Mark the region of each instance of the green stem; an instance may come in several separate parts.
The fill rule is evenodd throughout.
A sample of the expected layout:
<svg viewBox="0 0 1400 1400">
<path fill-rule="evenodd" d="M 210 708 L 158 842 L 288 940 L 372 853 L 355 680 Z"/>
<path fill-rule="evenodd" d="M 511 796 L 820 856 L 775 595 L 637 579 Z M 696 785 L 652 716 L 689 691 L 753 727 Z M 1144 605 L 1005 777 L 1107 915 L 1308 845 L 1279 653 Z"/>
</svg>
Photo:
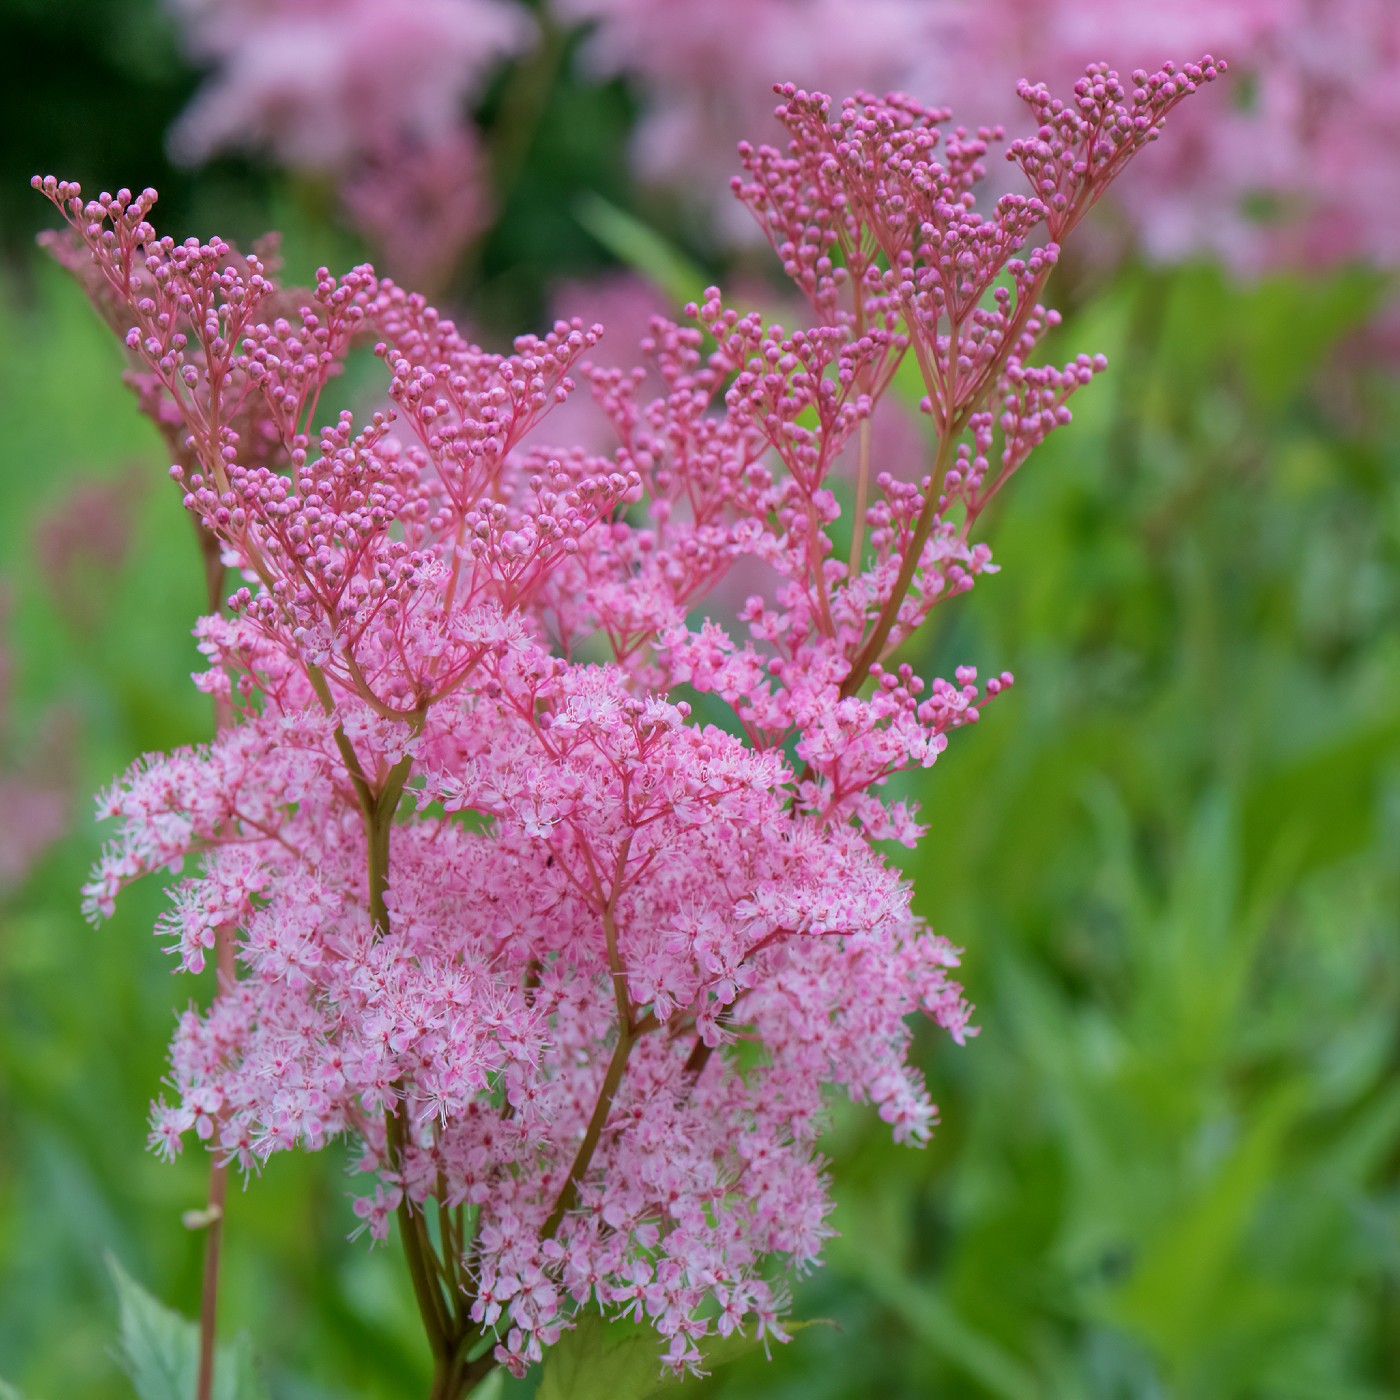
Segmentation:
<svg viewBox="0 0 1400 1400">
<path fill-rule="evenodd" d="M 478 1335 L 474 1328 L 460 1321 L 439 1284 L 446 1275 L 428 1235 L 425 1219 L 403 1189 L 396 1212 L 412 1286 L 434 1360 L 433 1397 L 455 1400 L 496 1364 L 490 1356 L 468 1366 L 463 1360 L 468 1343 Z M 368 908 L 375 935 L 383 937 L 390 929 L 387 902 L 392 827 L 412 765 L 412 755 L 406 754 L 395 763 L 376 790 L 342 728 L 337 724 L 334 737 L 361 806 L 367 845 Z M 386 1150 L 389 1168 L 402 1174 L 406 1143 L 405 1113 L 385 1108 Z M 334 704 L 326 679 L 317 667 L 307 667 L 310 682 L 327 715 L 334 714 Z M 421 730 L 424 716 L 419 712 L 406 717 L 415 733 Z"/>
<path fill-rule="evenodd" d="M 869 417 L 861 420 L 858 430 L 858 462 L 851 545 L 848 563 L 848 578 L 855 578 L 860 571 L 863 554 L 868 501 L 868 485 L 871 462 L 872 430 Z"/>
<path fill-rule="evenodd" d="M 368 893 L 371 922 L 378 935 L 387 933 L 389 926 L 386 900 L 390 852 L 390 842 L 394 819 L 412 764 L 412 757 L 406 754 L 394 765 L 379 792 L 371 798 L 364 815 L 368 848 Z"/>
<path fill-rule="evenodd" d="M 942 434 L 930 477 L 930 485 L 910 543 L 904 554 L 894 588 L 876 620 L 875 626 L 852 664 L 852 668 L 841 688 L 842 698 L 852 696 L 859 690 L 873 665 L 879 660 L 919 565 L 921 553 L 935 521 L 943 479 L 947 470 L 956 433 L 950 427 Z"/>
<path fill-rule="evenodd" d="M 611 888 L 603 905 L 602 914 L 609 964 L 618 1012 L 618 1040 L 606 1071 L 593 1112 L 564 1184 L 542 1231 L 541 1239 L 552 1238 L 577 1199 L 579 1182 L 588 1170 L 621 1083 L 631 1048 L 648 1027 L 642 1022 L 634 1022 L 624 966 L 620 955 L 616 922 L 616 906 L 624 885 L 624 877 L 631 844 L 630 835 L 622 844 L 617 857 Z"/>
<path fill-rule="evenodd" d="M 338 722 L 333 731 L 334 740 L 341 756 L 368 824 L 375 801 L 375 796 L 357 754 Z M 319 702 L 328 717 L 334 715 L 335 704 L 324 674 L 319 667 L 309 663 L 306 667 L 306 675 Z"/>
<path fill-rule="evenodd" d="M 448 1271 L 441 1265 L 428 1234 L 426 1220 L 403 1189 L 397 1211 L 412 1287 L 435 1360 L 435 1373 L 441 1377 L 464 1334 L 453 1309 L 439 1284 Z M 389 930 L 387 899 L 391 834 L 394 816 L 412 765 L 412 757 L 406 754 L 392 768 L 380 789 L 369 798 L 364 811 L 368 853 L 368 900 L 371 923 L 381 937 Z M 406 1147 L 405 1110 L 385 1109 L 386 1140 L 390 1168 L 402 1172 Z M 444 1391 L 454 1396 L 462 1391 Z"/>
<path fill-rule="evenodd" d="M 436 1267 L 430 1262 L 431 1245 L 427 1238 L 422 1215 L 414 1210 L 406 1190 L 401 1193 L 397 1214 L 412 1286 L 436 1365 L 450 1353 L 453 1342 L 450 1314 L 436 1281 Z M 390 1167 L 400 1169 L 404 1159 L 405 1133 L 403 1116 L 387 1108 L 384 1116 Z"/>
<path fill-rule="evenodd" d="M 224 1215 L 227 1193 L 227 1168 L 215 1158 L 211 1165 L 208 1199 L 205 1215 L 207 1221 L 202 1280 L 199 1328 L 199 1348 L 196 1387 L 196 1400 L 211 1400 L 214 1384 L 217 1306 Z M 219 959 L 221 966 L 225 960 L 224 948 L 228 948 L 227 960 L 232 961 L 231 929 L 220 929 L 216 936 L 219 941 Z"/>
<path fill-rule="evenodd" d="M 228 1168 L 216 1156 L 211 1157 L 208 1198 L 204 1217 L 207 1221 L 200 1297 L 199 1342 L 195 1400 L 211 1400 L 214 1391 L 217 1311 Z M 196 524 L 205 576 L 208 612 L 217 614 L 221 605 L 225 572 L 220 548 L 215 538 Z M 216 932 L 216 997 L 223 991 L 232 989 L 237 977 L 234 942 L 235 926 L 223 925 Z M 214 726 L 216 737 L 233 726 L 232 702 L 221 694 L 214 699 Z"/>
<path fill-rule="evenodd" d="M 621 1082 L 630 1051 L 637 1038 L 629 1024 L 624 1023 L 619 1026 L 618 1041 L 608 1066 L 591 1119 L 577 1151 L 564 1186 L 541 1232 L 541 1239 L 552 1238 L 577 1199 L 579 1182 L 588 1169 Z"/>
<path fill-rule="evenodd" d="M 478 1334 L 473 1330 L 464 1334 L 439 1361 L 435 1369 L 429 1400 L 459 1400 L 470 1393 L 476 1386 L 497 1364 L 491 1347 L 474 1359 L 468 1359 L 474 1343 L 478 1340 Z"/>
</svg>

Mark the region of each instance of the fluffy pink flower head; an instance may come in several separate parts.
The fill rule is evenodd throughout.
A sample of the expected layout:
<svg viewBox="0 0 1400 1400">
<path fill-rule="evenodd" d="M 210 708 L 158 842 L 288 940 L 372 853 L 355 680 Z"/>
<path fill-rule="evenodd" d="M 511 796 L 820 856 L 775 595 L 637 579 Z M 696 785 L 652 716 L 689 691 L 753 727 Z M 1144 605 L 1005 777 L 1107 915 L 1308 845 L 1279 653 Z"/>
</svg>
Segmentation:
<svg viewBox="0 0 1400 1400">
<path fill-rule="evenodd" d="M 221 243 L 159 239 L 149 222 L 152 194 L 84 200 L 76 186 L 41 180 L 116 306 L 152 412 L 180 425 L 175 477 L 185 502 L 243 583 L 197 633 L 211 667 L 197 680 L 238 716 L 215 744 L 143 760 L 102 801 L 119 830 L 87 890 L 95 914 L 143 872 L 179 870 L 161 927 L 181 968 L 197 972 L 220 927 L 238 928 L 240 975 L 181 1021 L 172 1050 L 173 1101 L 156 1105 L 152 1141 L 173 1154 L 190 1131 L 250 1169 L 277 1151 L 353 1136 L 372 1181 L 355 1212 L 378 1238 L 397 1214 L 437 1355 L 456 1356 L 493 1337 L 487 1358 L 521 1373 L 584 1307 L 649 1320 L 676 1370 L 700 1366 L 704 1337 L 751 1325 L 776 1335 L 786 1293 L 766 1269 L 775 1256 L 799 1268 L 819 1258 L 830 1206 L 817 1145 L 828 1090 L 873 1104 L 900 1141 L 926 1141 L 937 1113 L 909 1052 L 911 1016 L 928 1016 L 960 1042 L 971 1032 L 952 947 L 911 914 L 909 887 L 876 843 L 920 839 L 916 811 L 882 792 L 895 772 L 929 765 L 1012 677 L 925 679 L 895 653 L 934 608 L 992 570 L 981 514 L 1103 363 L 1038 366 L 1028 358 L 1054 318 L 1040 300 L 1064 238 L 1177 103 L 1220 70 L 1211 59 L 1122 81 L 1092 67 L 1065 104 L 1024 87 L 1038 130 L 1009 149 L 1033 185 L 981 217 L 972 198 L 989 140 L 902 95 L 847 101 L 781 88 L 787 148 L 746 148 L 739 189 L 814 310 L 809 325 L 782 328 L 707 291 L 682 326 L 656 318 L 642 348 L 653 369 L 586 366 L 602 328 L 573 319 L 497 355 L 472 344 L 424 301 L 360 268 L 338 280 L 323 271 L 293 316 L 264 264 Z M 873 462 L 871 425 L 901 360 L 915 356 L 935 444 L 926 462 Z M 319 397 L 354 337 L 373 340 L 393 407 L 363 421 L 320 413 Z M 551 412 L 583 374 L 614 429 L 610 452 L 547 446 Z M 706 617 L 706 598 L 733 568 L 756 559 L 772 581 L 726 625 Z M 855 496 L 832 472 L 843 449 L 857 453 Z"/>
</svg>

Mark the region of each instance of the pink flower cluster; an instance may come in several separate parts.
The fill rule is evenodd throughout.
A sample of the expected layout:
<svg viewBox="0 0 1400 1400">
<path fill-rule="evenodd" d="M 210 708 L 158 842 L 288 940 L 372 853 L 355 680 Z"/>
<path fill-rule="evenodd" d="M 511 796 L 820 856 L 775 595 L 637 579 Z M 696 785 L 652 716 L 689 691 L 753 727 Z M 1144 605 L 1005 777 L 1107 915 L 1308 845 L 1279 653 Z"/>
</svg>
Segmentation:
<svg viewBox="0 0 1400 1400">
<path fill-rule="evenodd" d="M 782 88 L 786 148 L 746 148 L 738 190 L 812 307 L 811 324 L 790 330 L 733 309 L 711 288 L 683 326 L 657 319 L 643 347 L 652 371 L 587 365 L 602 330 L 575 319 L 496 355 L 471 344 L 430 306 L 365 268 L 319 280 L 293 313 L 259 257 L 155 234 L 151 191 L 85 200 L 76 185 L 36 180 L 66 219 L 109 308 L 116 306 L 152 412 L 180 425 L 175 481 L 242 584 L 197 633 L 209 667 L 197 680 L 237 717 L 212 745 L 144 758 L 102 800 L 118 831 L 87 891 L 90 910 L 105 915 L 123 884 L 151 871 L 182 872 L 160 927 L 182 969 L 197 973 L 220 928 L 237 927 L 240 976 L 181 1019 L 172 1050 L 172 1100 L 155 1106 L 153 1141 L 172 1155 L 190 1131 L 248 1169 L 278 1151 L 353 1135 L 373 1181 L 355 1210 L 375 1238 L 397 1214 L 440 1375 L 498 1362 L 519 1373 L 587 1306 L 649 1321 L 676 1370 L 701 1365 L 703 1338 L 751 1325 L 780 1337 L 784 1292 L 763 1270 L 774 1255 L 799 1269 L 819 1258 L 830 1204 L 817 1146 L 827 1086 L 874 1105 L 900 1141 L 926 1141 L 937 1113 L 908 1054 L 911 1015 L 928 1016 L 960 1042 L 970 1031 L 953 948 L 911 915 L 909 887 L 874 844 L 920 837 L 916 811 L 881 795 L 890 774 L 929 764 L 1011 676 L 924 681 L 893 655 L 934 608 L 992 568 L 975 528 L 984 509 L 1103 362 L 1029 363 L 1053 317 L 1040 300 L 1065 236 L 1177 104 L 1222 68 L 1210 58 L 1122 80 L 1096 65 L 1064 103 L 1024 84 L 1037 131 L 1011 148 L 1032 186 L 981 216 L 972 201 L 987 143 L 906 97 L 846 101 Z M 873 462 L 871 421 L 902 359 L 914 356 L 936 445 L 922 465 Z M 374 342 L 392 408 L 315 425 L 320 395 L 354 339 Z M 549 444 L 549 413 L 585 377 L 618 436 L 609 455 Z M 740 566 L 762 584 L 729 619 L 706 614 L 706 595 Z M 844 448 L 856 454 L 854 483 L 832 473 Z"/>
</svg>

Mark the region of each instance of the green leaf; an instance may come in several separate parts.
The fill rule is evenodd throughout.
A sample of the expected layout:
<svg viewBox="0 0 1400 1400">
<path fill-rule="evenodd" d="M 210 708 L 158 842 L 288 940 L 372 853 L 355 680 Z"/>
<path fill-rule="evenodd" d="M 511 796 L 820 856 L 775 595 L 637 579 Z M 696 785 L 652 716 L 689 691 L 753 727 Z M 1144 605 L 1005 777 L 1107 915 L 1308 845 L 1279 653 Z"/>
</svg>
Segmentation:
<svg viewBox="0 0 1400 1400">
<path fill-rule="evenodd" d="M 107 1263 L 118 1295 L 122 1362 L 140 1400 L 188 1400 L 195 1393 L 200 1339 L 197 1324 L 161 1304 L 128 1276 L 114 1257 L 108 1256 Z M 218 1347 L 215 1360 L 214 1400 L 266 1400 L 266 1392 L 255 1369 L 250 1340 L 242 1334 L 229 1345 Z"/>
<path fill-rule="evenodd" d="M 629 267 L 646 277 L 679 305 L 698 298 L 711 279 L 682 251 L 651 227 L 599 196 L 590 194 L 577 205 L 575 212 L 579 223 L 606 249 Z"/>
<path fill-rule="evenodd" d="M 654 1393 L 661 1381 L 660 1352 L 656 1332 L 626 1322 L 609 1322 L 594 1313 L 580 1317 L 576 1326 L 548 1351 L 535 1400 L 641 1400 Z"/>
<path fill-rule="evenodd" d="M 471 1392 L 471 1400 L 501 1400 L 505 1393 L 506 1385 L 506 1372 L 498 1368 L 489 1373 Z"/>
<path fill-rule="evenodd" d="M 1235 1147 L 1213 1176 L 1143 1250 L 1127 1283 L 1108 1304 L 1109 1317 L 1147 1338 L 1168 1357 L 1180 1363 L 1202 1349 L 1211 1335 L 1231 1318 L 1233 1269 L 1243 1245 L 1245 1232 L 1278 1168 L 1287 1133 L 1306 1105 L 1307 1095 L 1302 1080 L 1287 1081 L 1262 1100 Z"/>
<path fill-rule="evenodd" d="M 878 1259 L 861 1260 L 860 1280 L 906 1324 L 924 1346 L 945 1356 L 958 1370 L 975 1379 L 988 1394 L 1003 1400 L 1034 1400 L 1042 1393 L 1032 1373 L 1011 1352 L 969 1324 L 931 1288 L 923 1287 L 911 1280 L 880 1268 Z"/>
<path fill-rule="evenodd" d="M 670 1393 L 686 1383 L 661 1367 L 661 1342 L 653 1328 L 622 1320 L 607 1320 L 594 1312 L 580 1317 L 574 1329 L 568 1332 L 547 1352 L 535 1400 L 643 1400 Z M 764 1344 L 754 1336 L 734 1334 L 727 1338 L 713 1337 L 701 1344 L 706 1372 L 714 1370 L 760 1348 Z M 784 1330 L 793 1334 L 819 1324 L 818 1320 L 784 1321 Z"/>
</svg>

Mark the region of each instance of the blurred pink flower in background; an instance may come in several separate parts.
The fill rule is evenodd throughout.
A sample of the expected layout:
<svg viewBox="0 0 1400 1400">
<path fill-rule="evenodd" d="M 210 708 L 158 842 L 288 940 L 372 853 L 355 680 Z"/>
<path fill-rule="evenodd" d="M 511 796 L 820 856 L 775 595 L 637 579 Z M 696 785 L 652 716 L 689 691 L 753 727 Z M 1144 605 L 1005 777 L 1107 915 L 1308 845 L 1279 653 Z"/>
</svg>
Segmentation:
<svg viewBox="0 0 1400 1400">
<path fill-rule="evenodd" d="M 64 748 L 60 724 L 50 724 L 37 746 L 25 759 L 13 758 L 19 748 L 11 729 L 10 699 L 13 662 L 9 639 L 10 588 L 0 579 L 0 901 L 19 887 L 47 848 L 64 834 L 68 823 L 72 774 L 59 760 Z"/>
<path fill-rule="evenodd" d="M 171 0 L 192 56 L 214 70 L 170 134 L 176 159 L 196 164 L 225 149 L 251 150 L 299 171 L 329 176 L 340 186 L 351 218 L 406 280 L 440 272 L 489 219 L 489 193 L 482 181 L 469 110 L 496 64 L 530 44 L 534 27 L 524 8 L 501 0 Z"/>
<path fill-rule="evenodd" d="M 0 901 L 18 889 L 45 851 L 68 832 L 76 774 L 72 757 L 79 718 L 68 705 L 49 705 L 37 727 L 17 733 L 11 703 L 14 676 L 23 650 L 11 640 L 12 589 L 10 580 L 0 575 Z M 108 480 L 86 480 L 80 476 L 32 523 L 33 569 L 25 576 L 31 585 L 38 582 L 64 621 L 87 640 L 103 625 L 113 581 L 129 556 L 135 508 L 145 494 L 143 471 L 130 467 Z"/>
<path fill-rule="evenodd" d="M 717 189 L 734 162 L 719 166 L 716 151 L 731 150 L 736 132 L 763 130 L 755 119 L 774 102 L 768 86 L 776 80 L 881 91 L 896 86 L 944 106 L 969 126 L 1020 121 L 1014 83 L 1022 77 L 1064 87 L 1101 51 L 1113 52 L 1125 73 L 1169 53 L 1222 52 L 1235 62 L 1231 89 L 1188 111 L 1168 148 L 1147 158 L 1115 195 L 1146 255 L 1159 261 L 1218 255 L 1237 271 L 1362 259 L 1389 267 L 1400 254 L 1400 6 L 1390 0 L 1008 0 L 877 0 L 717 0 L 705 5 L 663 0 L 564 0 L 566 14 L 598 23 L 586 51 L 603 71 L 628 73 L 641 82 L 648 103 L 638 141 L 638 164 L 646 177 Z"/>
<path fill-rule="evenodd" d="M 33 535 L 36 559 L 45 586 L 67 622 L 82 630 L 91 630 L 100 623 L 110 583 L 128 556 L 135 507 L 144 495 L 144 471 L 132 465 L 113 480 L 78 480 L 65 495 L 36 521 Z"/>
<path fill-rule="evenodd" d="M 175 153 L 194 162 L 231 148 L 263 150 L 292 167 L 333 170 L 380 151 L 389 137 L 432 143 L 461 125 L 463 105 L 476 95 L 493 65 L 529 42 L 530 26 L 522 8 L 497 0 L 174 0 L 193 57 L 212 63 L 215 71 L 171 133 Z"/>
<path fill-rule="evenodd" d="M 370 153 L 341 188 L 342 202 L 353 223 L 378 251 L 383 262 L 406 284 L 435 291 L 444 284 L 467 243 L 491 224 L 492 213 L 489 184 L 484 177 L 483 156 L 475 129 L 464 125 L 448 130 L 441 138 L 421 145 L 392 144 Z"/>
<path fill-rule="evenodd" d="M 1114 192 L 1147 256 L 1168 262 L 1199 255 L 1220 257 L 1236 272 L 1363 259 L 1384 267 L 1400 261 L 1400 80 L 1400 6 L 1388 0 L 1180 0 L 1169 3 L 1123 3 L 1119 0 L 935 0 L 948 19 L 951 41 L 920 50 L 910 77 L 911 88 L 952 106 L 964 120 L 1010 122 L 1017 117 L 1010 94 L 1017 77 L 1063 85 L 1098 51 L 1113 52 L 1123 68 L 1153 62 L 1162 52 L 1212 50 L 1231 58 L 1234 76 L 1229 88 L 1187 112 L 1174 129 L 1173 141 L 1148 157 Z M 1003 104 L 989 109 L 986 94 L 1004 95 Z"/>
<path fill-rule="evenodd" d="M 0 769 L 0 899 L 21 885 L 40 856 L 65 833 L 68 822 L 69 796 L 64 786 L 52 783 L 43 776 Z"/>
<path fill-rule="evenodd" d="M 639 87 L 645 105 L 634 148 L 638 171 L 648 181 L 674 185 L 712 212 L 725 240 L 749 239 L 751 224 L 724 197 L 739 136 L 764 132 L 777 80 L 836 89 L 905 90 L 944 106 L 969 126 L 1019 122 L 1016 79 L 1067 85 L 1098 52 L 1113 51 L 1125 73 L 1166 53 L 1222 52 L 1234 60 L 1236 81 L 1184 117 L 1169 148 L 1150 156 L 1114 196 L 1135 244 L 1154 261 L 1216 256 L 1237 272 L 1361 259 L 1388 268 L 1400 256 L 1400 4 L 1389 0 L 864 0 L 555 0 L 558 20 L 590 27 L 580 53 L 585 73 L 627 77 Z M 538 29 L 524 5 L 486 0 L 173 0 L 192 54 L 214 71 L 171 135 L 176 155 L 194 162 L 229 148 L 255 149 L 295 169 L 320 172 L 337 180 L 351 218 L 403 280 L 433 284 L 448 275 L 459 251 L 492 217 L 468 110 L 494 66 L 533 47 Z M 391 217 L 407 206 L 414 220 Z"/>
<path fill-rule="evenodd" d="M 561 0 L 560 11 L 567 18 L 597 22 L 585 49 L 586 61 L 607 74 L 623 73 L 640 79 L 648 102 L 636 142 L 636 158 L 643 177 L 666 182 L 680 181 L 718 208 L 725 232 L 753 237 L 752 221 L 722 200 L 735 165 L 734 146 L 746 135 L 764 139 L 774 106 L 773 83 L 790 79 L 810 88 L 883 90 L 903 84 L 911 50 L 933 42 L 941 18 L 938 5 L 908 0 L 738 0 Z"/>
<path fill-rule="evenodd" d="M 567 281 L 556 287 L 552 300 L 556 318 L 568 320 L 578 316 L 588 322 L 598 321 L 604 328 L 603 338 L 589 356 L 592 363 L 609 367 L 629 367 L 636 363 L 639 344 L 650 334 L 653 319 L 674 315 L 678 308 L 652 281 L 635 273 L 618 271 L 605 273 L 590 281 Z M 567 405 L 561 405 L 550 418 L 552 423 Z"/>
<path fill-rule="evenodd" d="M 551 298 L 554 317 L 564 320 L 579 318 L 586 324 L 600 324 L 605 332 L 588 357 L 593 364 L 610 368 L 630 367 L 637 362 L 640 344 L 650 333 L 653 319 L 674 314 L 678 308 L 648 279 L 625 270 L 602 274 L 592 281 L 571 280 L 557 285 Z M 576 442 L 598 451 L 607 450 L 617 437 L 611 420 L 589 391 L 575 392 L 553 409 L 540 435 L 550 443 Z M 660 379 L 650 378 L 647 392 L 658 392 Z"/>
</svg>

